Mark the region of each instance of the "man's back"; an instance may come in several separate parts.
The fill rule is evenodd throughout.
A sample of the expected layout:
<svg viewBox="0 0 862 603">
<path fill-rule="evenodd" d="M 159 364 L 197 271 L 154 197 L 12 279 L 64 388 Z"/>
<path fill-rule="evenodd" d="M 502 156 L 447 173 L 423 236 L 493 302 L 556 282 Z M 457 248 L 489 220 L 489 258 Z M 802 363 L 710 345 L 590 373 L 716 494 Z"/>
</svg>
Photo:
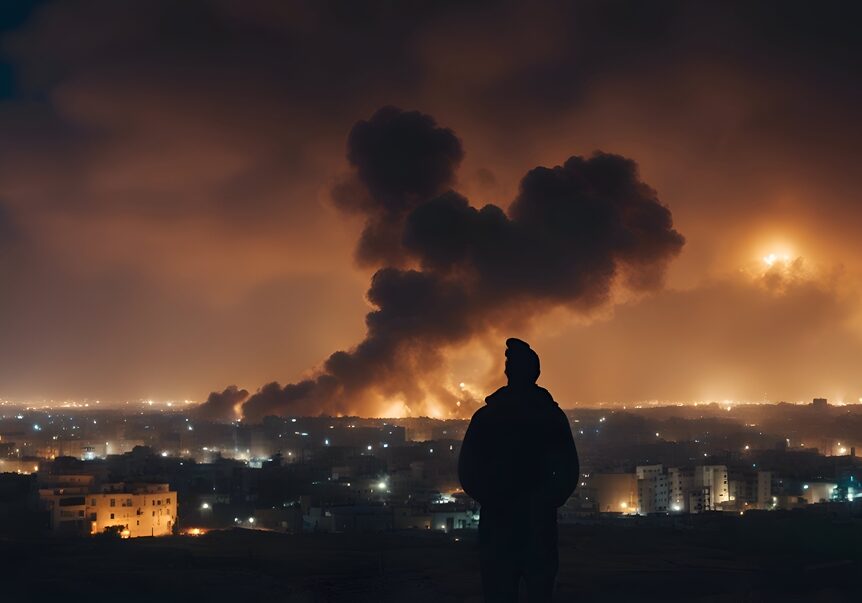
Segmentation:
<svg viewBox="0 0 862 603">
<path fill-rule="evenodd" d="M 486 398 L 486 405 L 475 413 L 465 436 L 459 460 L 459 475 L 464 491 L 480 503 L 481 511 L 479 534 L 483 581 L 487 601 L 516 601 L 518 581 L 524 577 L 532 601 L 549 601 L 557 568 L 557 539 L 556 510 L 573 493 L 579 478 L 578 458 L 568 419 L 546 390 L 534 384 L 539 373 L 538 358 L 525 342 L 508 339 L 506 372 L 510 383 Z"/>
<path fill-rule="evenodd" d="M 567 418 L 545 389 L 533 385 L 524 388 L 503 387 L 486 399 L 487 404 L 474 415 L 464 441 L 459 460 L 459 474 L 464 491 L 481 504 L 483 532 L 492 528 L 494 540 L 509 539 L 512 545 L 527 542 L 531 533 L 555 530 L 556 508 L 565 502 L 576 486 L 578 475 L 578 459 Z"/>
</svg>

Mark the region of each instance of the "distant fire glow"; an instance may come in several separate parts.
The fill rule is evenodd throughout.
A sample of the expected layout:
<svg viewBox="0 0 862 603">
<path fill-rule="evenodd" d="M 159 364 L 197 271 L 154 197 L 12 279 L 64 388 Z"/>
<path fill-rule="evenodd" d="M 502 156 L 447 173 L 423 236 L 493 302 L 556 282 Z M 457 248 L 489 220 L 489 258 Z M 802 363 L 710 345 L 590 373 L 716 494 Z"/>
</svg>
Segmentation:
<svg viewBox="0 0 862 603">
<path fill-rule="evenodd" d="M 767 266 L 770 267 L 774 266 L 777 263 L 781 263 L 786 264 L 790 262 L 791 258 L 790 254 L 783 253 L 785 254 L 770 253 L 762 258 L 763 263 Z"/>
</svg>

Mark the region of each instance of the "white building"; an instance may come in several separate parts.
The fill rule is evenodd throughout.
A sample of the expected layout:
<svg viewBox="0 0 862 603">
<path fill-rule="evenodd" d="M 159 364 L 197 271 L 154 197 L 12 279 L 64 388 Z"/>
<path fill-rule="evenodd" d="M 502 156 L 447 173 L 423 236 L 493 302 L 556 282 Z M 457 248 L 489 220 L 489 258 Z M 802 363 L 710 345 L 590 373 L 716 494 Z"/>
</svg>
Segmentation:
<svg viewBox="0 0 862 603">
<path fill-rule="evenodd" d="M 640 466 L 636 467 L 638 498 L 638 513 L 642 515 L 658 512 L 666 512 L 669 507 L 669 479 L 661 464 Z"/>
<path fill-rule="evenodd" d="M 714 510 L 718 509 L 720 504 L 729 501 L 728 474 L 727 466 L 723 465 L 701 465 L 694 468 L 694 489 L 704 491 L 704 500 L 705 506 L 703 510 Z"/>
<path fill-rule="evenodd" d="M 728 481 L 728 471 L 726 465 L 700 465 L 693 468 L 668 468 L 669 503 L 671 511 L 693 513 L 719 509 L 719 505 L 730 500 Z"/>
</svg>

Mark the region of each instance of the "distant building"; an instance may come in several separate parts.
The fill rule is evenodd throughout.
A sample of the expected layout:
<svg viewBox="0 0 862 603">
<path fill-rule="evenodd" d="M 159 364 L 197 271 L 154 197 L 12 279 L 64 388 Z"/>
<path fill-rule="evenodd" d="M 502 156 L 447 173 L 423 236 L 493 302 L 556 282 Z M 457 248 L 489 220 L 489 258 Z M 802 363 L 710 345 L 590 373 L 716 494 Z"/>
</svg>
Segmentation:
<svg viewBox="0 0 862 603">
<path fill-rule="evenodd" d="M 814 398 L 811 405 L 814 409 L 823 410 L 828 407 L 828 400 L 825 398 Z"/>
<path fill-rule="evenodd" d="M 758 471 L 757 476 L 757 485 L 756 504 L 758 509 L 771 509 L 774 505 L 774 501 L 772 485 L 774 474 L 770 471 Z"/>
<path fill-rule="evenodd" d="M 811 504 L 833 501 L 833 496 L 838 484 L 834 482 L 808 481 L 802 485 L 801 499 L 802 497 L 806 503 Z"/>
<path fill-rule="evenodd" d="M 659 512 L 667 512 L 669 507 L 669 484 L 668 475 L 664 473 L 662 464 L 640 466 L 636 467 L 638 502 L 637 512 L 642 515 Z"/>
<path fill-rule="evenodd" d="M 123 538 L 171 535 L 177 520 L 177 494 L 169 489 L 169 484 L 131 483 L 110 483 L 94 489 L 92 476 L 61 476 L 66 484 L 40 488 L 39 495 L 41 502 L 50 515 L 50 527 L 55 533 L 64 534 L 93 535 L 102 533 L 109 529 L 116 529 Z"/>
<path fill-rule="evenodd" d="M 670 511 L 677 512 L 689 512 L 689 505 L 688 492 L 693 488 L 694 480 L 694 471 L 690 468 L 668 468 L 668 474 L 669 496 Z"/>
<path fill-rule="evenodd" d="M 460 509 L 455 505 L 435 505 L 431 512 L 431 529 L 449 531 L 459 529 L 478 529 L 479 516 L 474 510 Z"/>
<path fill-rule="evenodd" d="M 722 504 L 730 501 L 730 494 L 728 482 L 728 471 L 726 465 L 700 465 L 693 468 L 668 468 L 669 502 L 671 511 L 694 513 L 719 509 Z"/>
</svg>

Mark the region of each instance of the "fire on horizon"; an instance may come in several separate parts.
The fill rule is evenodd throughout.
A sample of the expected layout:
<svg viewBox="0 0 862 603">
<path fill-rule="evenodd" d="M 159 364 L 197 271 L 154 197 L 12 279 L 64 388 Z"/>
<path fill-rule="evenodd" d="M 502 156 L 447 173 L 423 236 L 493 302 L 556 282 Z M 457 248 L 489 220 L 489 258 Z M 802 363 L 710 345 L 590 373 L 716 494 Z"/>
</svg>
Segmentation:
<svg viewBox="0 0 862 603">
<path fill-rule="evenodd" d="M 199 412 L 224 419 L 282 413 L 384 416 L 469 416 L 502 380 L 502 345 L 508 335 L 528 339 L 542 357 L 542 383 L 563 406 L 629 406 L 724 401 L 862 400 L 862 312 L 858 292 L 862 267 L 857 169 L 862 89 L 855 74 L 862 45 L 850 19 L 838 19 L 832 9 L 788 3 L 780 12 L 743 2 L 646 6 L 632 2 L 637 20 L 586 1 L 562 8 L 545 2 L 474 7 L 373 5 L 357 29 L 355 7 L 267 2 L 202 4 L 194 14 L 167 0 L 117 7 L 111 0 L 88 0 L 85 11 L 64 0 L 27 0 L 0 10 L 0 369 L 0 400 L 29 405 L 96 404 L 138 410 L 136 400 L 207 403 Z"/>
</svg>

